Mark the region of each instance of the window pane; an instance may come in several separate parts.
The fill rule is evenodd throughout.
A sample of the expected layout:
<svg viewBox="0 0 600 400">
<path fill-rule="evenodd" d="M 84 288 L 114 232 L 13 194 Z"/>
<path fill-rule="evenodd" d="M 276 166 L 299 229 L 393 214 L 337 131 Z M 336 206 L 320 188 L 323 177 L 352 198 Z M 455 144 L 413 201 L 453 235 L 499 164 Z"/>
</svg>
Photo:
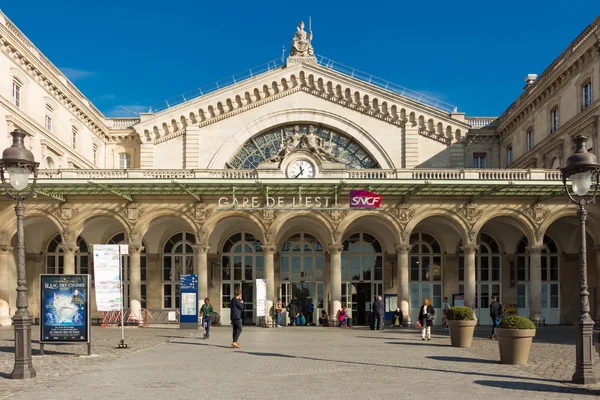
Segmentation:
<svg viewBox="0 0 600 400">
<path fill-rule="evenodd" d="M 294 281 L 300 281 L 301 279 L 301 261 L 300 257 L 292 257 L 292 275 L 291 279 Z"/>
<path fill-rule="evenodd" d="M 164 256 L 163 259 L 163 281 L 170 281 L 171 279 L 171 257 L 169 256 Z"/>
<path fill-rule="evenodd" d="M 350 280 L 349 263 L 349 257 L 346 255 L 342 255 L 341 258 L 342 277 L 342 281 L 348 281 Z"/>
<path fill-rule="evenodd" d="M 458 273 L 459 277 L 459 281 L 464 281 L 464 256 L 459 256 L 458 260 L 459 268 Z"/>
<path fill-rule="evenodd" d="M 383 267 L 382 256 L 377 256 L 375 262 L 374 276 L 374 280 L 383 280 Z"/>
<path fill-rule="evenodd" d="M 411 308 L 417 308 L 421 305 L 421 301 L 419 297 L 419 285 L 418 283 L 414 283 L 412 284 L 411 285 L 411 296 L 410 298 Z"/>
<path fill-rule="evenodd" d="M 264 271 L 264 260 L 263 256 L 256 256 L 255 258 L 256 262 L 255 269 L 256 279 L 263 279 L 265 278 Z"/>
<path fill-rule="evenodd" d="M 253 269 L 252 256 L 245 256 L 245 280 L 253 280 Z"/>
<path fill-rule="evenodd" d="M 289 257 L 281 257 L 280 277 L 282 281 L 288 281 L 290 277 L 289 270 Z"/>
<path fill-rule="evenodd" d="M 303 260 L 304 260 L 304 267 L 303 269 L 302 280 L 308 281 L 306 280 L 313 280 L 314 278 L 313 265 L 313 261 L 312 257 L 308 256 L 305 256 Z"/>
<path fill-rule="evenodd" d="M 315 280 L 320 281 L 321 279 L 322 281 L 324 276 L 323 271 L 323 257 L 318 255 L 315 259 L 316 264 L 315 267 Z M 346 270 L 347 271 L 347 267 Z M 346 273 L 347 276 L 347 272 Z"/>
<path fill-rule="evenodd" d="M 483 281 L 488 281 L 489 279 L 489 258 L 487 257 L 481 257 L 480 260 L 480 280 Z"/>
<path fill-rule="evenodd" d="M 352 256 L 351 259 L 351 279 L 354 280 L 360 280 L 360 257 L 358 256 Z"/>
<path fill-rule="evenodd" d="M 230 257 L 226 256 L 222 256 L 222 266 L 221 264 L 222 271 L 222 281 L 226 281 L 230 280 L 231 276 L 231 272 L 230 267 L 231 267 L 230 262 Z"/>
<path fill-rule="evenodd" d="M 442 270 L 441 265 L 441 257 L 433 257 L 434 263 L 432 267 L 432 273 L 433 281 L 441 281 Z"/>
<path fill-rule="evenodd" d="M 242 257 L 240 256 L 235 256 L 233 257 L 234 267 L 234 280 L 238 281 L 242 280 Z"/>
<path fill-rule="evenodd" d="M 496 256 L 492 257 L 492 281 L 500 281 L 500 258 Z"/>
<path fill-rule="evenodd" d="M 428 281 L 431 279 L 430 268 L 430 257 L 424 256 L 420 259 L 422 260 L 421 271 L 421 281 Z"/>
<path fill-rule="evenodd" d="M 418 281 L 419 279 L 419 257 L 417 256 L 411 256 L 411 271 L 410 280 L 413 281 Z"/>
<path fill-rule="evenodd" d="M 541 286 L 541 297 L 542 309 L 547 308 L 548 306 L 548 285 L 544 283 Z"/>
<path fill-rule="evenodd" d="M 370 280 L 371 278 L 371 273 L 372 265 L 371 267 L 372 257 L 370 256 L 363 256 L 362 259 L 363 275 L 362 279 L 365 280 Z"/>
</svg>

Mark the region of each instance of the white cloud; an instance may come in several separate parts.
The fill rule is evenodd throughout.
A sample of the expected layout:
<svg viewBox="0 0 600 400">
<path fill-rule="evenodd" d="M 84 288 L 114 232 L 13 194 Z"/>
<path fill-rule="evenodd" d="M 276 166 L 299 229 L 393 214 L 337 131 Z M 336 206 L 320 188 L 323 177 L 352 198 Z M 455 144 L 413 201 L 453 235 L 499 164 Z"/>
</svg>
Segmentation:
<svg viewBox="0 0 600 400">
<path fill-rule="evenodd" d="M 75 82 L 80 79 L 82 79 L 90 77 L 94 75 L 94 73 L 90 71 L 80 70 L 82 69 L 68 68 L 60 68 L 60 69 L 63 73 L 70 81 Z"/>
</svg>

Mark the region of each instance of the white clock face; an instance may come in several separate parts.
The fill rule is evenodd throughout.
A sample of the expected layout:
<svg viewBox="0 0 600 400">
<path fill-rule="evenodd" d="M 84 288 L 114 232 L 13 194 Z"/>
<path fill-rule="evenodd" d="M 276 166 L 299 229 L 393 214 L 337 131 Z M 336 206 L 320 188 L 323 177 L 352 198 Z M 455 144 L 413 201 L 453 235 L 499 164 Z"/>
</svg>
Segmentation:
<svg viewBox="0 0 600 400">
<path fill-rule="evenodd" d="M 315 169 L 313 165 L 309 162 L 304 160 L 298 160 L 289 165 L 288 170 L 288 174 L 287 174 L 289 178 L 313 178 L 315 175 Z"/>
</svg>

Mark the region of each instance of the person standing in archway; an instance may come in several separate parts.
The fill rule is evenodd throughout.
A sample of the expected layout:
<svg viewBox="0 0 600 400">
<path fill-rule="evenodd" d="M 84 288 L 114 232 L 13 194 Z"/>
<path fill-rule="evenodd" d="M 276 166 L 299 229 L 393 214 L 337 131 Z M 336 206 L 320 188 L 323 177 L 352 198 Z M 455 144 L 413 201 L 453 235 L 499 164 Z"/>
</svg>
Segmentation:
<svg viewBox="0 0 600 400">
<path fill-rule="evenodd" d="M 240 288 L 236 289 L 233 297 L 230 302 L 230 310 L 231 322 L 233 330 L 233 338 L 232 347 L 237 348 L 241 347 L 238 342 L 239 337 L 242 331 L 242 321 L 244 308 L 243 304 L 243 300 L 241 298 L 242 292 Z"/>
<path fill-rule="evenodd" d="M 374 302 L 372 308 L 373 320 L 373 324 L 374 330 L 384 330 L 383 324 L 384 316 L 384 307 L 381 296 L 375 296 Z"/>
</svg>

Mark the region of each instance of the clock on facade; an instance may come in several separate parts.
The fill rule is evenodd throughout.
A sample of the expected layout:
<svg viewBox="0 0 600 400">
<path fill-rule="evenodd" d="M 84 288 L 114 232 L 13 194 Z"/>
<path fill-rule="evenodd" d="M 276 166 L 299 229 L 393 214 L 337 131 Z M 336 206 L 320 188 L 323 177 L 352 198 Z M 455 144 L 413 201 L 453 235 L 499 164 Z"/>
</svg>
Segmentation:
<svg viewBox="0 0 600 400">
<path fill-rule="evenodd" d="M 288 166 L 287 170 L 287 174 L 288 178 L 313 178 L 315 175 L 315 168 L 311 162 L 304 160 L 298 160 L 293 162 Z"/>
</svg>

